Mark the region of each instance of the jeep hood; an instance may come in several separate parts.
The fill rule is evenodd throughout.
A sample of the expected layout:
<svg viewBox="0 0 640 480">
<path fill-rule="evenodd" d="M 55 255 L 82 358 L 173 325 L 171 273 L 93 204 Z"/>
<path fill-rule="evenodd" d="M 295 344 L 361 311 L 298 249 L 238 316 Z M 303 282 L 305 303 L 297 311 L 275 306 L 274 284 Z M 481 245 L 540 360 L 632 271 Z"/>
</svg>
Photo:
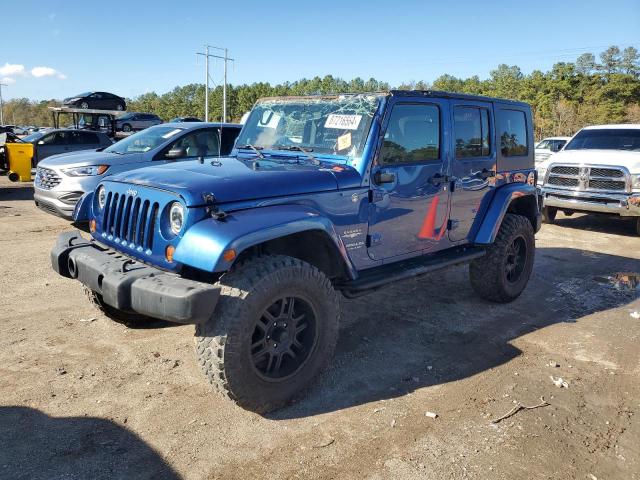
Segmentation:
<svg viewBox="0 0 640 480">
<path fill-rule="evenodd" d="M 122 155 L 108 152 L 92 150 L 84 150 L 82 151 L 72 152 L 50 156 L 39 162 L 38 166 L 49 168 L 54 167 L 63 168 L 81 166 L 126 164 L 135 163 L 142 161 L 141 154 L 137 153 Z"/>
<path fill-rule="evenodd" d="M 245 160 L 232 157 L 214 158 L 206 158 L 202 164 L 197 160 L 147 167 L 109 177 L 109 181 L 138 185 L 174 192 L 180 195 L 189 207 L 203 205 L 203 194 L 213 193 L 217 204 L 231 202 L 328 191 L 349 187 L 353 188 L 360 185 L 360 175 L 356 170 L 349 166 L 326 163 L 319 165 L 292 163 L 265 159 Z"/>
<path fill-rule="evenodd" d="M 626 167 L 630 173 L 635 174 L 640 173 L 640 152 L 635 151 L 613 150 L 579 149 L 581 150 L 563 150 L 554 154 L 545 161 L 546 167 L 554 163 L 564 163 L 573 164 L 619 166 Z"/>
</svg>

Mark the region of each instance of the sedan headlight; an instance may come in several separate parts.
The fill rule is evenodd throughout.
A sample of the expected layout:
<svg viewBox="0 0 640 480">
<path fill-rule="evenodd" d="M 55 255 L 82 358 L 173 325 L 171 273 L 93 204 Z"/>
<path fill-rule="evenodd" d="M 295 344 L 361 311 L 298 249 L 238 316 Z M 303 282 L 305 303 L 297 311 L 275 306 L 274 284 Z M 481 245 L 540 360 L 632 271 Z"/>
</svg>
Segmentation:
<svg viewBox="0 0 640 480">
<path fill-rule="evenodd" d="M 67 175 L 73 177 L 92 176 L 101 175 L 106 172 L 109 167 L 108 165 L 98 165 L 96 166 L 87 166 L 75 167 L 61 170 Z"/>
<path fill-rule="evenodd" d="M 106 197 L 107 197 L 105 188 L 102 186 L 100 186 L 97 191 L 96 194 L 97 202 L 100 209 L 101 211 L 104 207 L 106 202 Z"/>
<path fill-rule="evenodd" d="M 184 208 L 182 204 L 178 202 L 173 202 L 170 207 L 169 212 L 169 218 L 170 228 L 172 232 L 176 235 L 178 235 L 182 229 L 184 224 Z"/>
<path fill-rule="evenodd" d="M 633 174 L 635 175 L 631 175 L 631 179 L 632 189 L 635 191 L 640 191 L 640 174 Z"/>
</svg>

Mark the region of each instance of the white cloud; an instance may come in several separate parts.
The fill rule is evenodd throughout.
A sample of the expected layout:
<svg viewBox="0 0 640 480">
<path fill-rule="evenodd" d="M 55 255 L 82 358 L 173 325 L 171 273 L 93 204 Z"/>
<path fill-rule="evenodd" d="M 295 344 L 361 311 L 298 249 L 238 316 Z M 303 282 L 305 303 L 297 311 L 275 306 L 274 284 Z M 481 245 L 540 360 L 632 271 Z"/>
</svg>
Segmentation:
<svg viewBox="0 0 640 480">
<path fill-rule="evenodd" d="M 11 85 L 15 83 L 16 81 L 16 80 L 10 77 L 2 77 L 4 78 L 0 78 L 0 83 L 2 83 L 6 85 Z"/>
<path fill-rule="evenodd" d="M 25 75 L 26 73 L 24 65 L 18 64 L 13 64 L 5 63 L 5 65 L 0 68 L 0 75 L 7 76 Z"/>
<path fill-rule="evenodd" d="M 65 75 L 53 68 L 44 66 L 38 66 L 31 69 L 31 75 L 37 78 L 46 77 L 56 77 L 59 79 L 63 80 L 67 78 Z"/>
</svg>

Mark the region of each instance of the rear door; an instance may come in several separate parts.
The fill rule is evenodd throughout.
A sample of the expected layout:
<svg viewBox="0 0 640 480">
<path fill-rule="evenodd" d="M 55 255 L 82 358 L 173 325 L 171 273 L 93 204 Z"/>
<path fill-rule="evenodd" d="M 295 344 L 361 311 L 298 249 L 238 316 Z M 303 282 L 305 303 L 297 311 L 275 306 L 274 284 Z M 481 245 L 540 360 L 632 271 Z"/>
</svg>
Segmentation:
<svg viewBox="0 0 640 480">
<path fill-rule="evenodd" d="M 466 239 L 476 219 L 482 200 L 494 183 L 496 166 L 496 148 L 493 139 L 495 130 L 493 116 L 493 105 L 489 102 L 458 100 L 452 100 L 451 107 L 453 130 L 454 157 L 451 170 L 454 182 L 454 190 L 451 194 L 451 206 L 449 239 L 454 242 Z"/>
<path fill-rule="evenodd" d="M 384 136 L 376 162 L 372 169 L 371 188 L 372 203 L 369 216 L 368 253 L 373 260 L 399 259 L 442 248 L 446 230 L 449 187 L 447 175 L 448 162 L 445 145 L 449 137 L 446 127 L 449 109 L 448 100 L 423 98 L 409 99 L 395 97 L 390 100 L 383 126 Z"/>
</svg>

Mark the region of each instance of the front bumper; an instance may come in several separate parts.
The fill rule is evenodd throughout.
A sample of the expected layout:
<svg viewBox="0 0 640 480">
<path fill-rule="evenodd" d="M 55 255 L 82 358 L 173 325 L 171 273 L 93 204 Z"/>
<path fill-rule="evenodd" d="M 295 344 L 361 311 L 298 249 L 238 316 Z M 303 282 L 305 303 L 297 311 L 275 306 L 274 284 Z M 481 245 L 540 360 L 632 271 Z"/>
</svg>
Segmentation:
<svg viewBox="0 0 640 480">
<path fill-rule="evenodd" d="M 34 187 L 34 200 L 37 207 L 49 213 L 71 220 L 75 206 L 75 202 L 71 204 L 63 202 L 60 198 L 60 196 L 71 194 L 75 192 L 60 192 L 56 190 L 45 190 Z"/>
<path fill-rule="evenodd" d="M 220 295 L 220 290 L 216 286 L 183 278 L 176 274 L 169 273 L 134 260 L 114 250 L 104 247 L 93 241 L 88 241 L 82 238 L 79 232 L 66 232 L 59 235 L 55 246 L 51 252 L 52 267 L 56 272 L 65 277 L 75 279 L 101 295 L 105 303 L 120 310 L 136 312 L 150 317 L 183 324 L 193 324 L 206 322 L 212 315 Z"/>
<path fill-rule="evenodd" d="M 556 189 L 542 186 L 541 189 L 544 207 L 554 207 L 567 210 L 613 214 L 621 216 L 640 216 L 640 194 L 624 194 L 604 193 L 575 191 L 563 189 Z"/>
</svg>

